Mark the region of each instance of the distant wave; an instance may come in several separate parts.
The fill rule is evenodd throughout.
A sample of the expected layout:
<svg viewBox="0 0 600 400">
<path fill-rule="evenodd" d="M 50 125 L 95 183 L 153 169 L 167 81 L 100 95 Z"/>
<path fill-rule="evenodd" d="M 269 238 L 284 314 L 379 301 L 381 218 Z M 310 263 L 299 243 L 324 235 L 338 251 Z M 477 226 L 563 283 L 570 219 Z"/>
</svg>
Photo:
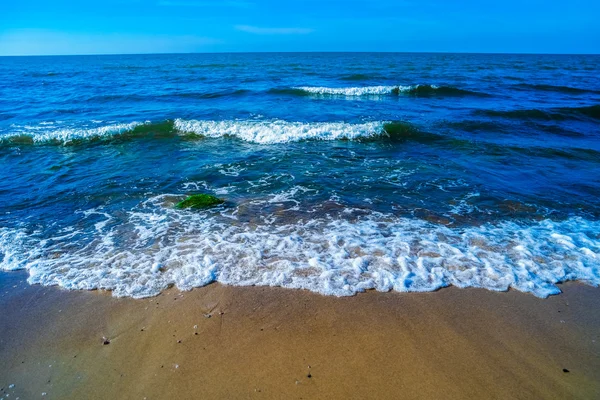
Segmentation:
<svg viewBox="0 0 600 400">
<path fill-rule="evenodd" d="M 228 97 L 243 96 L 252 92 L 250 90 L 242 89 L 228 91 L 227 90 L 211 92 L 188 92 L 172 93 L 163 95 L 158 97 L 165 98 L 178 98 L 207 99 L 224 97 Z"/>
<path fill-rule="evenodd" d="M 160 94 L 150 94 L 146 95 L 136 94 L 119 94 L 101 95 L 90 97 L 85 99 L 86 101 L 98 103 L 131 102 L 154 101 L 157 99 L 169 100 L 170 99 L 209 99 L 225 97 L 230 97 L 243 96 L 252 92 L 245 89 L 239 89 L 237 90 L 228 90 L 199 92 L 176 92 Z"/>
<path fill-rule="evenodd" d="M 544 109 L 531 109 L 509 110 L 478 110 L 474 113 L 491 117 L 497 117 L 513 119 L 531 119 L 555 121 L 578 119 L 600 119 L 600 105 L 593 105 L 595 106 L 573 107 L 568 107 Z"/>
<path fill-rule="evenodd" d="M 431 96 L 467 96 L 488 97 L 489 95 L 485 93 L 457 88 L 452 86 L 421 85 L 416 85 L 411 87 L 408 91 L 402 92 L 410 95 L 426 97 Z"/>
<path fill-rule="evenodd" d="M 408 90 L 409 87 L 389 86 L 378 86 L 356 87 L 344 87 L 340 88 L 320 87 L 315 87 L 305 86 L 303 87 L 296 87 L 292 88 L 293 92 L 289 93 L 297 93 L 303 95 L 320 95 L 343 96 L 356 96 L 379 95 L 387 95 L 396 94 L 401 90 Z"/>
<path fill-rule="evenodd" d="M 580 88 L 567 86 L 544 84 L 533 84 L 524 83 L 512 86 L 517 89 L 532 90 L 563 93 L 573 94 L 600 93 L 600 90 L 589 89 L 585 88 Z"/>
<path fill-rule="evenodd" d="M 308 86 L 296 87 L 288 89 L 279 89 L 279 93 L 285 93 L 299 95 L 345 96 L 370 96 L 393 95 L 409 95 L 418 97 L 453 96 L 487 96 L 487 94 L 458 88 L 450 86 L 424 85 L 412 85 L 410 86 L 377 86 L 332 88 L 330 87 L 314 87 Z"/>
<path fill-rule="evenodd" d="M 182 66 L 179 68 L 186 69 L 201 69 L 206 68 L 210 69 L 215 68 L 219 69 L 220 68 L 237 67 L 241 66 L 241 64 L 233 63 L 229 64 L 223 63 L 209 63 L 207 64 L 191 64 Z"/>
<path fill-rule="evenodd" d="M 423 85 L 414 85 L 412 86 L 375 86 L 334 88 L 326 87 L 294 87 L 272 88 L 265 92 L 270 94 L 285 95 L 302 97 L 315 96 L 343 96 L 347 97 L 390 96 L 441 97 L 479 96 L 483 98 L 487 94 L 457 88 L 449 86 Z M 190 99 L 213 99 L 227 97 L 236 97 L 258 95 L 264 94 L 264 91 L 256 91 L 244 88 L 224 90 L 213 89 L 209 91 L 175 91 L 163 93 L 147 94 L 134 93 L 104 94 L 80 98 L 76 100 L 103 104 L 154 101 L 158 99 L 167 100 Z"/>
<path fill-rule="evenodd" d="M 500 121 L 496 119 L 492 120 L 479 120 L 475 119 L 471 120 L 470 119 L 457 121 L 441 121 L 438 125 L 442 128 L 449 128 L 465 132 L 476 133 L 481 132 L 510 134 L 514 133 L 515 129 L 514 124 L 504 121 Z M 544 121 L 527 121 L 523 126 L 531 129 L 527 129 L 529 134 L 536 135 L 541 131 L 555 135 L 569 137 L 585 137 L 585 134 L 555 123 Z"/>
</svg>

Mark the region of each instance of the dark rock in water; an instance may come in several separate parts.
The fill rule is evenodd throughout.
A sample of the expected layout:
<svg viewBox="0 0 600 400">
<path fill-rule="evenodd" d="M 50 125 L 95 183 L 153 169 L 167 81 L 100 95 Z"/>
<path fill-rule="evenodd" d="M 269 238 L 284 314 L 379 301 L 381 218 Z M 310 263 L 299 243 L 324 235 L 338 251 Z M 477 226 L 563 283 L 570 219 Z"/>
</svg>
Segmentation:
<svg viewBox="0 0 600 400">
<path fill-rule="evenodd" d="M 218 198 L 214 196 L 206 194 L 196 194 L 190 196 L 184 200 L 176 204 L 175 207 L 179 209 L 184 209 L 188 208 L 197 209 L 212 207 L 224 203 L 224 200 Z"/>
<path fill-rule="evenodd" d="M 565 373 L 569 373 L 570 371 L 568 369 L 564 368 L 563 371 Z"/>
</svg>

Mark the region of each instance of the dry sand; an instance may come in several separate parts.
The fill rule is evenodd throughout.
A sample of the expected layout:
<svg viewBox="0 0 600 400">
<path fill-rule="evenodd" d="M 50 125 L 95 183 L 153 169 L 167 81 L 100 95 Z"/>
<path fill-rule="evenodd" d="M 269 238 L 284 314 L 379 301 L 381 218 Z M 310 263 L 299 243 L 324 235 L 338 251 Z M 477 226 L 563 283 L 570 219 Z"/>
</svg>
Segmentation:
<svg viewBox="0 0 600 400">
<path fill-rule="evenodd" d="M 366 293 L 348 298 L 326 297 L 304 291 L 257 287 L 229 287 L 217 284 L 183 293 L 173 289 L 148 300 L 116 299 L 103 292 L 70 292 L 58 289 L 26 285 L 24 273 L 1 273 L 0 278 L 0 398 L 17 399 L 161 399 L 270 398 L 293 399 L 372 398 L 411 399 L 600 399 L 600 289 L 574 283 L 560 286 L 564 293 L 545 300 L 517 292 L 497 293 L 484 290 L 447 288 L 433 293 Z M 103 336 L 111 343 L 103 344 Z"/>
</svg>

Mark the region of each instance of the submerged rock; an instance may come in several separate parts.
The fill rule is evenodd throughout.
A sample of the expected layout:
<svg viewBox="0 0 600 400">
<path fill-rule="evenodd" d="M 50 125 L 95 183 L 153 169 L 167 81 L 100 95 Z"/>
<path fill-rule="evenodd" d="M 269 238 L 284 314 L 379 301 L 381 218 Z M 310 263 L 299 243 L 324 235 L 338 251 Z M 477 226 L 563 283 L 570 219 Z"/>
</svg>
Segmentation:
<svg viewBox="0 0 600 400">
<path fill-rule="evenodd" d="M 175 207 L 179 209 L 184 209 L 189 208 L 196 209 L 212 207 L 221 204 L 225 201 L 214 196 L 206 194 L 196 194 L 190 196 L 184 200 L 176 204 Z"/>
</svg>

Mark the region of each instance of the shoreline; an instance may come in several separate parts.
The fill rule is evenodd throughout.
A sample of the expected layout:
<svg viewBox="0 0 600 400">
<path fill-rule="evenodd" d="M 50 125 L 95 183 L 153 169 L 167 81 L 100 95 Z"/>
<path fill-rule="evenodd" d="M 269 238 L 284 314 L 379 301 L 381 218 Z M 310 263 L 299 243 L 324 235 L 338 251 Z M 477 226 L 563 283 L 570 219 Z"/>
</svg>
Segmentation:
<svg viewBox="0 0 600 400">
<path fill-rule="evenodd" d="M 103 291 L 68 291 L 55 287 L 30 286 L 25 282 L 27 272 L 0 272 L 0 314 L 6 322 L 0 325 L 0 358 L 4 361 L 0 373 L 0 397 L 43 398 L 230 398 L 452 398 L 600 398 L 600 314 L 591 311 L 600 308 L 600 289 L 574 282 L 558 285 L 564 293 L 544 299 L 512 290 L 505 292 L 450 287 L 429 293 L 368 292 L 344 298 L 324 296 L 307 291 L 267 287 L 233 287 L 215 283 L 183 293 L 172 287 L 156 297 L 144 299 L 116 298 Z"/>
</svg>

